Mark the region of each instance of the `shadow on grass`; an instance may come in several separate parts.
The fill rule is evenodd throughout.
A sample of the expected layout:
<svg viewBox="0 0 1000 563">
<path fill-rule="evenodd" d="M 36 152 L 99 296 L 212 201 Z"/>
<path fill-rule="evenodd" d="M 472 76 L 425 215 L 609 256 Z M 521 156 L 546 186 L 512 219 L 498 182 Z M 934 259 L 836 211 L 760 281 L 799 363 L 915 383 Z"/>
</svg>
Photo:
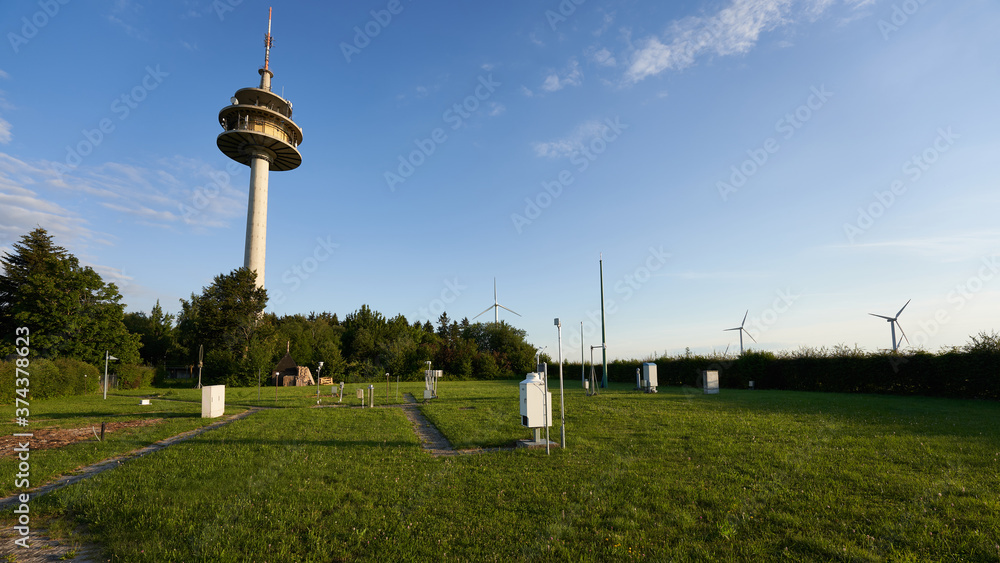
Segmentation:
<svg viewBox="0 0 1000 563">
<path fill-rule="evenodd" d="M 172 411 L 149 411 L 130 413 L 111 413 L 99 411 L 90 411 L 86 412 L 66 413 L 54 413 L 41 415 L 31 421 L 34 424 L 38 424 L 48 421 L 57 421 L 65 419 L 83 418 L 96 419 L 103 421 L 109 421 L 127 417 L 135 419 L 144 418 L 200 418 L 200 412 L 194 413 L 188 413 Z"/>
<path fill-rule="evenodd" d="M 1000 403 L 990 401 L 891 395 L 830 393 L 803 391 L 722 389 L 719 394 L 706 395 L 696 388 L 661 388 L 658 397 L 683 398 L 700 405 L 714 403 L 725 409 L 743 409 L 756 414 L 788 415 L 839 420 L 846 423 L 884 432 L 894 431 L 925 436 L 970 436 L 992 438 L 1000 437 Z"/>
<path fill-rule="evenodd" d="M 200 437 L 189 442 L 193 445 L 217 447 L 226 446 L 266 446 L 277 447 L 298 446 L 321 447 L 354 448 L 391 448 L 402 447 L 418 449 L 422 448 L 421 444 L 410 441 L 396 440 L 387 440 L 383 441 L 367 439 L 363 440 L 337 439 L 322 439 L 318 440 L 302 439 L 280 439 L 236 438 L 230 439 L 206 438 Z"/>
</svg>

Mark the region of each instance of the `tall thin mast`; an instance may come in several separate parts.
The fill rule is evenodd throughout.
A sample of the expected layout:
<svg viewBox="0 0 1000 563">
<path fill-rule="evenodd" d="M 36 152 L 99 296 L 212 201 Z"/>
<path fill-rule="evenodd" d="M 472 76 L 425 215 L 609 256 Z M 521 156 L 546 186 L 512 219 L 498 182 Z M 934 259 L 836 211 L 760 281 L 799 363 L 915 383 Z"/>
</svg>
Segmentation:
<svg viewBox="0 0 1000 563">
<path fill-rule="evenodd" d="M 602 388 L 607 388 L 608 384 L 607 350 L 606 343 L 605 320 L 604 285 L 603 284 L 603 255 L 601 252 L 600 257 L 600 273 L 601 295 L 601 325 L 602 347 L 602 361 L 603 365 Z"/>
<path fill-rule="evenodd" d="M 271 27 L 272 9 L 273 8 L 269 7 L 269 15 L 268 30 L 265 36 L 265 62 L 264 69 L 269 71 L 269 51 L 273 43 L 273 39 L 271 33 Z"/>
</svg>

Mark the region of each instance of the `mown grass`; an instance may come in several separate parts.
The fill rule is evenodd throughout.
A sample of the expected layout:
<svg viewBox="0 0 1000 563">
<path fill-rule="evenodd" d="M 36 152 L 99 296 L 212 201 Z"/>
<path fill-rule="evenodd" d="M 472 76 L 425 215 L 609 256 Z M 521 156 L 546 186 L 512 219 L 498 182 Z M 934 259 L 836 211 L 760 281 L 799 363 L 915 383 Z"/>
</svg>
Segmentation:
<svg viewBox="0 0 1000 563">
<path fill-rule="evenodd" d="M 422 450 L 400 409 L 286 409 L 265 411 L 34 501 L 32 510 L 87 525 L 116 561 L 552 560 L 807 561 L 997 561 L 1000 554 L 1000 405 L 986 402 L 813 393 L 729 391 L 709 397 L 688 389 L 664 388 L 655 396 L 614 389 L 594 398 L 566 388 L 568 449 L 504 451 L 435 459 Z M 530 435 L 518 422 L 516 382 L 452 383 L 439 387 L 440 398 L 421 407 L 454 443 L 475 447 L 505 443 Z M 558 392 L 555 388 L 553 434 L 558 435 Z"/>
<path fill-rule="evenodd" d="M 151 405 L 142 406 L 136 397 L 109 395 L 106 400 L 97 395 L 63 397 L 30 402 L 29 426 L 25 427 L 18 426 L 9 418 L 0 423 L 0 431 L 9 436 L 14 433 L 34 432 L 46 428 L 93 428 L 99 435 L 102 422 L 126 422 L 134 420 L 164 418 L 162 422 L 147 426 L 121 429 L 106 433 L 102 443 L 93 435 L 85 441 L 56 449 L 40 449 L 29 445 L 30 483 L 33 488 L 78 468 L 143 447 L 170 436 L 215 422 L 218 419 L 201 419 L 201 405 L 176 401 L 153 400 Z M 11 478 L 0 479 L 0 497 L 15 493 L 15 476 L 20 459 L 6 456 L 0 459 L 0 474 Z M 227 416 L 246 409 L 230 406 L 226 411 Z M 13 415 L 14 406 L 8 406 L 9 412 Z"/>
</svg>

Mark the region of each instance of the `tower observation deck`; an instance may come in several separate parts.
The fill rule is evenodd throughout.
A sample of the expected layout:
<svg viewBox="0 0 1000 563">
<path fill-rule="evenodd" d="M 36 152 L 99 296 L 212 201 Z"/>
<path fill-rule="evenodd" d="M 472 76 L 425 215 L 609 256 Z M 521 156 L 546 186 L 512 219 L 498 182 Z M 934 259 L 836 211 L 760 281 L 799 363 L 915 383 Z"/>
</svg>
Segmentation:
<svg viewBox="0 0 1000 563">
<path fill-rule="evenodd" d="M 285 171 L 297 168 L 302 160 L 298 148 L 303 138 L 302 130 L 292 119 L 292 103 L 270 91 L 272 74 L 269 68 L 269 52 L 273 42 L 271 34 L 271 12 L 269 8 L 268 32 L 265 36 L 265 64 L 260 70 L 260 86 L 238 89 L 231 99 L 231 105 L 224 107 L 219 113 L 219 122 L 224 131 L 217 136 L 217 146 L 225 155 L 238 162 L 249 166 L 251 170 L 244 266 L 256 272 L 257 287 L 264 287 L 266 236 L 268 180 L 269 171 Z"/>
</svg>

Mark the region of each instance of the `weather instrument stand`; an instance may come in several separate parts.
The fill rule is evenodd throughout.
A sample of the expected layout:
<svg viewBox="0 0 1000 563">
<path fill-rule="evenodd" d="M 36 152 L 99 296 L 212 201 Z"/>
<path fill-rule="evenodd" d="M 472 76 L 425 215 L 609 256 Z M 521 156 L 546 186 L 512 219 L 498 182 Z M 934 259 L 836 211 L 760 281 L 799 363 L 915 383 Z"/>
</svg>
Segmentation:
<svg viewBox="0 0 1000 563">
<path fill-rule="evenodd" d="M 604 349 L 606 345 L 602 344 L 603 345 L 593 345 L 590 347 L 591 351 L 591 359 L 590 384 L 590 388 L 587 393 L 588 397 L 589 396 L 599 395 L 593 357 L 593 352 L 595 348 L 599 348 Z"/>
</svg>

